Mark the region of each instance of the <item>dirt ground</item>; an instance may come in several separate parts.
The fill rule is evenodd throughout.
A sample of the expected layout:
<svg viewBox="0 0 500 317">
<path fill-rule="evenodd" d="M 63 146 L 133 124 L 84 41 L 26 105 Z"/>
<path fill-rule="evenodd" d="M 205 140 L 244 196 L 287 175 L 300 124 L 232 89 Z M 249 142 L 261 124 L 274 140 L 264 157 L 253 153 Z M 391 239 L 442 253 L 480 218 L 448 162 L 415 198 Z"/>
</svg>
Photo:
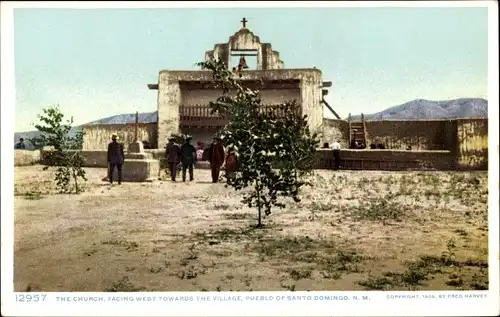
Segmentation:
<svg viewBox="0 0 500 317">
<path fill-rule="evenodd" d="M 286 209 L 275 209 L 272 215 L 264 219 L 265 229 L 255 229 L 257 211 L 240 204 L 241 194 L 221 184 L 209 183 L 209 170 L 195 170 L 195 181 L 183 183 L 165 180 L 148 183 L 127 183 L 111 186 L 101 181 L 106 169 L 87 169 L 89 179 L 84 193 L 77 195 L 57 194 L 53 185 L 51 171 L 42 171 L 42 166 L 15 167 L 15 255 L 14 282 L 16 291 L 197 291 L 352 290 L 428 290 L 488 289 L 487 173 L 340 171 L 316 171 L 313 177 L 315 186 L 304 188 L 302 203 L 287 202 Z"/>
</svg>

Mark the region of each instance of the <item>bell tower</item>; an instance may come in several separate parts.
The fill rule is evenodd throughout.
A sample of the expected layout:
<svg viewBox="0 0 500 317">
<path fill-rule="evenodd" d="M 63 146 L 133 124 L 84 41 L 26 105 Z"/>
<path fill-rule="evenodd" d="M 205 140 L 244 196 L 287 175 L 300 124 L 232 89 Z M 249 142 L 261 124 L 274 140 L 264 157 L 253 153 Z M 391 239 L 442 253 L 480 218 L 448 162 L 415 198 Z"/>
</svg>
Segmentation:
<svg viewBox="0 0 500 317">
<path fill-rule="evenodd" d="M 273 51 L 270 43 L 261 43 L 260 38 L 247 28 L 247 23 L 249 22 L 245 17 L 241 20 L 242 26 L 239 31 L 238 31 L 230 37 L 227 43 L 220 43 L 215 45 L 214 49 L 205 53 L 205 60 L 209 60 L 211 58 L 217 58 L 222 59 L 228 68 L 243 69 L 267 70 L 284 68 L 284 63 L 280 59 L 279 52 Z M 256 58 L 256 63 L 255 68 L 249 65 L 247 58 Z M 233 57 L 239 58 L 239 62 L 234 62 Z"/>
</svg>

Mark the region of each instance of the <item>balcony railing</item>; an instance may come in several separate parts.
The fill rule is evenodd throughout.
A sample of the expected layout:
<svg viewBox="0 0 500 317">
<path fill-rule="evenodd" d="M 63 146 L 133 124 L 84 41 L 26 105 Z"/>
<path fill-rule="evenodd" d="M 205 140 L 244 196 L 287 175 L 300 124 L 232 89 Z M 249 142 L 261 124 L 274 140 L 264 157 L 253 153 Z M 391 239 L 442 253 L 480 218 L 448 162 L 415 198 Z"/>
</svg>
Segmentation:
<svg viewBox="0 0 500 317">
<path fill-rule="evenodd" d="M 225 118 L 219 114 L 211 114 L 211 108 L 207 105 L 194 105 L 184 106 L 184 105 L 179 108 L 180 114 L 180 126 L 197 127 L 221 127 L 225 125 L 229 122 L 228 118 Z"/>
<path fill-rule="evenodd" d="M 230 118 L 228 117 L 224 117 L 221 115 L 216 113 L 214 114 L 211 113 L 211 108 L 207 105 L 182 105 L 179 110 L 180 114 L 180 125 L 186 127 L 221 127 L 225 125 L 229 122 Z M 285 114 L 283 110 L 279 108 L 279 105 L 262 105 L 262 111 L 271 112 L 277 112 L 281 117 Z M 297 111 L 300 111 L 300 106 L 297 106 Z"/>
</svg>

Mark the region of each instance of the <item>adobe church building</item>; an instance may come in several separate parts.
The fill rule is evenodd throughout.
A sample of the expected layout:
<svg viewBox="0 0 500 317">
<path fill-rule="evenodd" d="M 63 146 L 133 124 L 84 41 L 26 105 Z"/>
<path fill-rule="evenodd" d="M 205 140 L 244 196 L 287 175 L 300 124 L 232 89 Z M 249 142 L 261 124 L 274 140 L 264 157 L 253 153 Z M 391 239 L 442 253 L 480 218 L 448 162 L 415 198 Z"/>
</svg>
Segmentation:
<svg viewBox="0 0 500 317">
<path fill-rule="evenodd" d="M 205 61 L 213 58 L 222 60 L 229 69 L 235 70 L 235 78 L 245 87 L 259 90 L 263 106 L 272 107 L 290 101 L 296 101 L 302 114 L 308 115 L 310 128 L 322 132 L 323 118 L 322 89 L 332 84 L 323 82 L 321 71 L 313 68 L 295 69 L 285 69 L 279 53 L 274 51 L 270 43 L 262 43 L 259 37 L 246 27 L 246 18 L 240 30 L 230 37 L 227 43 L 216 44 L 213 50 L 205 52 Z M 158 96 L 158 142 L 160 146 L 166 143 L 169 136 L 173 134 L 189 134 L 193 136 L 193 141 L 210 141 L 214 133 L 221 129 L 227 122 L 217 115 L 210 115 L 209 101 L 215 101 L 221 94 L 221 90 L 213 87 L 212 73 L 208 71 L 187 71 L 163 70 L 159 72 L 158 83 L 148 85 L 149 89 L 157 90 Z M 248 68 L 246 60 L 250 58 L 256 58 L 256 64 L 254 69 Z M 232 56 L 240 60 L 239 65 L 232 64 Z"/>
<path fill-rule="evenodd" d="M 361 115 L 361 120 L 354 121 L 341 119 L 324 98 L 333 83 L 323 81 L 321 70 L 314 68 L 286 69 L 279 53 L 268 43 L 261 43 L 260 38 L 247 28 L 245 17 L 241 28 L 224 43 L 216 44 L 213 49 L 205 53 L 205 60 L 212 58 L 221 59 L 244 86 L 260 90 L 263 107 L 274 107 L 285 102 L 295 100 L 301 113 L 308 116 L 308 122 L 311 130 L 321 132 L 321 145 L 327 146 L 337 139 L 341 144 L 342 167 L 348 169 L 379 169 L 383 170 L 418 169 L 488 169 L 488 119 L 431 120 L 401 120 L 367 121 Z M 221 91 L 213 87 L 212 72 L 199 70 L 163 70 L 159 72 L 157 84 L 147 84 L 148 89 L 157 91 L 158 122 L 142 122 L 138 124 L 93 124 L 82 127 L 85 134 L 83 149 L 88 166 L 106 166 L 105 151 L 111 134 L 116 132 L 126 147 L 134 141 L 137 135 L 138 141 L 148 141 L 152 148 L 145 150 L 157 159 L 161 159 L 168 137 L 174 134 L 191 134 L 194 142 L 201 141 L 208 142 L 228 121 L 216 114 L 210 114 L 209 102 L 220 96 Z M 329 168 L 333 165 L 331 150 L 324 148 L 317 151 L 317 168 Z M 367 145 L 381 143 L 385 144 L 385 149 L 349 150 L 349 145 L 354 139 Z M 337 119 L 324 118 L 325 106 Z M 251 58 L 255 58 L 255 64 L 248 68 L 247 61 Z"/>
</svg>

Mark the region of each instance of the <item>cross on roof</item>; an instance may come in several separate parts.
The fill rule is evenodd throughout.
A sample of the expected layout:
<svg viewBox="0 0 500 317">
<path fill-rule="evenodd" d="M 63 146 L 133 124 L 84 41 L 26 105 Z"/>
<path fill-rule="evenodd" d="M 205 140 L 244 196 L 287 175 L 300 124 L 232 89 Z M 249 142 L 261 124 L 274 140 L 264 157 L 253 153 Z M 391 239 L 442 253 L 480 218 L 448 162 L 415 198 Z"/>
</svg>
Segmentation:
<svg viewBox="0 0 500 317">
<path fill-rule="evenodd" d="M 247 18 L 243 17 L 244 18 L 240 21 L 243 23 L 243 28 L 246 28 L 246 22 L 247 22 L 249 21 L 245 19 Z"/>
</svg>

